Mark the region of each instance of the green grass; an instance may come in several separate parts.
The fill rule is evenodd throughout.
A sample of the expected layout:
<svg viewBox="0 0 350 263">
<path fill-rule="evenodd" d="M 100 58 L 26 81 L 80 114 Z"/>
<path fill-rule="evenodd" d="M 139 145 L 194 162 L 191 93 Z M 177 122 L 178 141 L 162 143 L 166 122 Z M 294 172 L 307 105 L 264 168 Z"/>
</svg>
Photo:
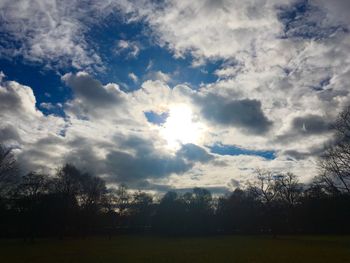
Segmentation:
<svg viewBox="0 0 350 263">
<path fill-rule="evenodd" d="M 37 240 L 33 243 L 25 243 L 21 240 L 0 240 L 0 262 L 13 263 L 21 262 L 50 263 L 82 262 L 86 263 L 133 262 L 223 262 L 253 262 L 284 263 L 293 262 L 300 263 L 307 262 L 328 263 L 350 262 L 350 236 L 297 236 L 272 238 L 260 236 L 229 236 L 194 238 L 172 238 L 137 236 L 119 236 L 110 240 L 103 238 L 90 238 L 82 240 L 75 239 L 59 240 Z"/>
</svg>

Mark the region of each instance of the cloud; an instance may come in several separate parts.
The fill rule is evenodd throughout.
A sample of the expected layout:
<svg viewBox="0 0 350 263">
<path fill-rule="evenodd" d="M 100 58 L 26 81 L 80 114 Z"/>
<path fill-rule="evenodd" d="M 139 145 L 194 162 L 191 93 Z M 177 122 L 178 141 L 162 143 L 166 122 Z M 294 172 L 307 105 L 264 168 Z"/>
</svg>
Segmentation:
<svg viewBox="0 0 350 263">
<path fill-rule="evenodd" d="M 4 116 L 6 114 L 10 114 L 16 112 L 24 117 L 37 116 L 41 116 L 41 113 L 35 109 L 36 99 L 32 90 L 30 87 L 21 85 L 19 83 L 12 81 L 2 81 L 0 88 L 0 116 Z"/>
<path fill-rule="evenodd" d="M 186 159 L 193 162 L 197 162 L 206 163 L 213 160 L 214 158 L 214 156 L 208 153 L 205 149 L 198 146 L 194 144 L 185 144 L 184 146 L 183 144 L 180 150 L 178 150 L 177 155 L 182 156 Z"/>
<path fill-rule="evenodd" d="M 119 88 L 117 84 L 108 84 L 104 86 L 98 81 L 94 79 L 85 72 L 79 72 L 75 75 L 69 73 L 65 74 L 62 79 L 67 85 L 73 89 L 76 98 L 83 100 L 87 103 L 97 106 L 103 107 L 110 104 L 118 103 L 122 103 L 122 93 Z"/>
<path fill-rule="evenodd" d="M 147 80 L 151 80 L 156 81 L 158 80 L 161 81 L 165 83 L 169 82 L 171 80 L 171 76 L 168 74 L 161 71 L 150 71 L 143 77 Z"/>
<path fill-rule="evenodd" d="M 132 72 L 128 74 L 128 77 L 135 83 L 139 82 L 138 81 L 138 79 L 137 75 L 136 75 Z"/>
<path fill-rule="evenodd" d="M 193 144 L 184 144 L 175 154 L 167 153 L 160 149 L 157 149 L 153 143 L 140 137 L 131 136 L 126 138 L 119 138 L 120 142 L 120 149 L 124 149 L 124 151 L 120 151 L 112 150 L 106 157 L 106 168 L 112 176 L 109 177 L 110 180 L 121 181 L 131 184 L 137 184 L 149 178 L 163 178 L 175 173 L 179 175 L 189 171 L 197 162 L 203 163 L 207 163 L 215 159 L 202 148 Z"/>
<path fill-rule="evenodd" d="M 118 85 L 114 83 L 110 83 L 106 85 L 103 85 L 98 81 L 94 79 L 88 74 L 84 72 L 79 72 L 76 74 L 68 73 L 62 76 L 62 81 L 73 90 L 74 94 L 74 99 L 65 105 L 66 109 L 71 112 L 82 117 L 96 116 L 105 115 L 107 110 L 120 109 L 126 99 L 126 94 L 122 91 L 120 89 Z"/>
<path fill-rule="evenodd" d="M 36 170 L 54 173 L 54 168 L 66 162 L 74 163 L 80 168 L 103 177 L 110 183 L 126 183 L 132 187 L 136 188 L 145 186 L 156 189 L 159 184 L 171 188 L 183 188 L 199 186 L 215 189 L 226 188 L 231 180 L 244 181 L 249 174 L 251 167 L 270 167 L 274 169 L 285 169 L 298 172 L 304 167 L 310 164 L 310 156 L 294 161 L 284 158 L 288 153 L 278 155 L 273 161 L 255 156 L 223 156 L 209 153 L 203 145 L 210 145 L 213 140 L 224 141 L 225 138 L 233 138 L 241 141 L 245 147 L 245 135 L 250 143 L 250 148 L 254 149 L 257 136 L 252 133 L 247 133 L 246 129 L 259 130 L 235 115 L 233 119 L 226 117 L 229 121 L 233 120 L 241 126 L 237 131 L 230 125 L 208 125 L 210 133 L 203 135 L 203 141 L 199 144 L 185 144 L 175 151 L 169 150 L 166 146 L 166 141 L 160 134 L 162 127 L 149 124 L 144 114 L 145 111 L 166 112 L 172 104 L 187 103 L 192 109 L 196 121 L 204 122 L 207 117 L 200 114 L 208 95 L 208 89 L 194 91 L 185 85 L 179 85 L 172 88 L 160 81 L 150 81 L 143 83 L 142 88 L 128 93 L 113 89 L 109 91 L 110 84 L 104 85 L 86 73 L 81 72 L 76 74 L 67 74 L 62 79 L 72 88 L 73 98 L 63 105 L 64 117 L 43 114 L 35 106 L 36 100 L 31 89 L 16 82 L 2 82 L 0 91 L 16 98 L 17 104 L 6 105 L 6 110 L 1 110 L 2 118 L 1 134 L 3 139 L 15 141 L 18 145 L 17 157 L 24 170 Z M 245 99 L 237 99 L 231 106 L 231 99 L 217 95 L 209 95 L 216 97 L 216 107 L 228 104 L 230 109 L 250 111 L 245 109 Z M 247 100 L 254 113 L 259 112 L 261 105 L 253 100 Z M 261 147 L 268 142 L 269 136 L 259 139 Z M 229 135 L 232 129 L 236 131 L 234 136 Z M 86 114 L 84 119 L 77 112 Z M 13 123 L 19 124 L 8 128 Z M 76 111 L 72 111 L 73 105 Z"/>
<path fill-rule="evenodd" d="M 174 157 L 154 154 L 143 156 L 134 156 L 130 154 L 124 152 L 118 151 L 112 151 L 107 155 L 106 162 L 107 167 L 115 173 L 116 177 L 111 177 L 117 182 L 125 182 L 131 184 L 141 181 L 148 178 L 153 178 L 164 177 L 169 175 L 173 173 L 181 174 L 187 171 L 191 168 L 191 165 L 186 163 L 183 159 L 178 158 Z"/>
<path fill-rule="evenodd" d="M 57 110 L 60 110 L 62 107 L 63 106 L 62 103 L 56 103 L 56 104 L 48 102 L 44 102 L 40 103 L 40 108 L 44 109 L 48 111 L 53 112 Z"/>
<path fill-rule="evenodd" d="M 336 0 L 329 2 L 331 1 L 323 0 L 312 0 L 311 3 L 322 8 L 327 14 L 327 18 L 333 23 L 341 23 L 346 26 L 348 27 L 349 25 L 350 20 L 348 14 L 348 10 L 350 9 L 350 5 L 349 1 L 345 0 Z"/>
<path fill-rule="evenodd" d="M 55 116 L 46 109 L 45 116 L 36 106 L 36 99 L 31 88 L 14 81 L 2 81 L 0 92 L 1 137 L 19 145 L 18 157 L 29 169 L 38 169 L 49 164 L 51 168 L 65 161 L 71 161 L 113 182 L 127 182 L 135 187 L 184 188 L 198 186 L 218 188 L 243 186 L 256 167 L 295 172 L 304 181 L 317 173 L 315 163 L 323 145 L 330 140 L 329 125 L 343 106 L 349 103 L 350 58 L 348 7 L 347 1 L 340 0 L 282 1 L 273 0 L 259 1 L 142 1 L 112 1 L 102 4 L 98 1 L 91 1 L 86 5 L 80 1 L 61 1 L 59 5 L 48 1 L 15 1 L 1 1 L 2 21 L 0 32 L 7 36 L 0 40 L 0 53 L 2 57 L 23 57 L 26 61 L 42 63 L 49 67 L 71 66 L 86 72 L 68 73 L 62 77 L 63 82 L 72 89 L 72 97 L 62 105 L 63 117 Z M 220 78 L 212 83 L 199 85 L 193 89 L 185 84 L 172 86 L 171 75 L 157 64 L 157 59 L 150 60 L 145 77 L 131 75 L 133 68 L 129 69 L 131 81 L 139 77 L 140 89 L 128 92 L 121 91 L 118 83 L 102 83 L 88 73 L 103 64 L 93 39 L 87 39 L 87 31 L 113 13 L 131 25 L 142 25 L 152 43 L 169 50 L 177 58 L 184 58 L 195 66 L 204 65 L 211 69 L 213 61 L 216 68 L 212 71 Z M 158 115 L 169 111 L 169 107 L 183 103 L 191 108 L 195 121 L 206 125 L 206 129 L 198 145 L 185 144 L 177 152 L 166 149 L 166 141 L 160 134 L 162 126 L 149 123 L 144 113 L 152 112 Z M 223 156 L 207 152 L 206 148 L 216 144 L 238 145 L 253 152 L 271 148 L 276 155 L 272 161 L 255 155 Z M 141 44 L 122 36 L 111 50 L 129 59 L 140 58 Z M 41 109 L 50 108 L 50 104 L 42 104 Z"/>
<path fill-rule="evenodd" d="M 318 138 L 318 139 L 322 138 L 326 141 L 322 145 L 326 144 L 327 137 L 331 132 L 331 121 L 326 118 L 328 117 L 312 114 L 308 114 L 304 115 L 298 116 L 293 117 L 291 121 L 287 130 L 283 134 L 276 137 L 276 140 L 285 144 L 299 139 L 300 140 L 306 139 L 308 137 L 312 136 Z M 293 149 L 294 150 L 284 151 L 290 156 L 294 155 L 298 160 L 302 156 L 306 156 L 319 155 L 315 153 L 319 151 L 319 150 L 314 150 L 315 146 L 317 149 L 320 147 L 315 145 L 310 147 L 310 149 L 302 151 Z M 321 147 L 324 148 L 324 146 Z"/>
<path fill-rule="evenodd" d="M 129 58 L 136 58 L 138 55 L 141 49 L 140 44 L 134 41 L 130 41 L 121 39 L 122 40 L 117 41 L 117 47 L 115 48 L 115 52 L 119 55 L 126 54 L 126 57 Z"/>
<path fill-rule="evenodd" d="M 1 98 L 5 101 L 11 99 L 9 104 L 1 103 L 2 124 L 0 128 L 1 142 L 15 141 L 19 146 L 17 157 L 24 171 L 37 170 L 45 172 L 53 172 L 56 167 L 66 162 L 73 163 L 82 169 L 104 177 L 110 182 L 117 183 L 125 182 L 134 188 L 144 183 L 151 178 L 165 178 L 173 174 L 180 175 L 189 171 L 198 163 L 206 163 L 214 158 L 202 148 L 195 145 L 185 145 L 177 152 L 167 151 L 164 147 L 164 141 L 160 139 L 157 131 L 149 130 L 145 117 L 136 97 L 122 93 L 117 89 L 112 89 L 116 84 L 103 85 L 84 72 L 80 72 L 76 74 L 67 74 L 62 77 L 63 81 L 72 88 L 74 98 L 65 104 L 63 109 L 68 117 L 45 115 L 35 106 L 36 100 L 31 88 L 12 81 L 2 83 L 0 88 Z M 121 114 L 103 118 L 93 118 L 100 114 L 108 114 L 112 111 L 120 111 L 122 107 L 127 107 L 127 110 L 140 111 L 140 113 L 132 116 Z M 80 118 L 80 115 L 72 114 L 67 104 L 73 105 L 81 111 L 89 110 L 86 113 L 89 118 Z M 9 125 L 20 118 L 20 124 L 15 127 Z M 132 119 L 134 123 L 130 122 L 123 122 L 123 118 Z M 133 100 L 135 104 L 130 104 L 127 100 Z M 142 89 L 134 92 L 141 93 Z M 151 93 L 149 98 L 155 94 Z M 166 88 L 169 93 L 170 88 Z"/>
<path fill-rule="evenodd" d="M 275 10 L 275 6 L 281 2 L 272 0 L 266 1 L 202 1 L 198 0 L 189 2 L 185 1 L 167 1 L 162 4 L 154 2 L 138 1 L 133 2 L 123 1 L 120 2 L 120 9 L 133 18 L 130 20 L 140 19 L 144 19 L 152 29 L 155 36 L 158 40 L 159 44 L 167 47 L 174 52 L 176 56 L 183 56 L 187 53 L 191 53 L 197 60 L 223 58 L 225 59 L 234 57 L 237 53 L 252 49 L 254 45 L 257 45 L 281 32 L 281 28 Z M 293 1 L 283 1 L 286 4 Z"/>
<path fill-rule="evenodd" d="M 244 99 L 240 100 L 233 100 L 227 99 L 213 94 L 209 94 L 204 97 L 200 97 L 196 98 L 197 102 L 201 108 L 201 112 L 205 118 L 212 122 L 220 125 L 235 126 L 243 129 L 254 134 L 263 134 L 267 132 L 270 128 L 272 126 L 272 122 L 265 116 L 261 108 L 261 102 L 257 100 Z"/>
<path fill-rule="evenodd" d="M 16 148 L 17 155 L 20 160 L 24 160 L 21 167 L 32 169 L 37 168 L 41 165 L 54 165 L 56 162 L 51 162 L 50 155 L 63 153 L 60 151 L 50 151 L 46 152 L 42 149 L 36 147 L 36 142 L 44 138 L 53 134 L 59 134 L 65 123 L 65 121 L 60 117 L 49 115 L 51 116 L 46 116 L 35 107 L 36 99 L 31 88 L 14 81 L 2 81 L 0 84 L 0 116 L 1 120 L 0 129 L 0 140 L 1 142 Z M 34 158 L 40 154 L 44 158 Z M 25 161 L 30 159 L 32 161 Z"/>
<path fill-rule="evenodd" d="M 324 117 L 316 115 L 309 114 L 309 115 L 294 118 L 292 123 L 293 129 L 297 130 L 299 132 L 303 132 L 309 134 L 318 134 L 326 132 L 329 132 L 330 128 L 330 124 L 326 121 Z"/>
<path fill-rule="evenodd" d="M 100 69 L 102 65 L 101 58 L 88 42 L 85 35 L 89 29 L 88 25 L 95 23 L 112 11 L 112 9 L 93 1 L 88 4 L 81 3 L 81 1 L 66 1 L 36 0 L 30 1 L 26 0 L 12 1 L 5 0 L 0 2 L 1 18 L 0 32 L 4 33 L 1 41 L 0 56 L 12 59 L 19 56 L 24 58 L 25 61 L 40 63 L 47 67 L 53 68 L 72 67 L 79 69 Z"/>
<path fill-rule="evenodd" d="M 8 142 L 9 141 L 15 141 L 20 142 L 21 140 L 19 135 L 16 129 L 11 125 L 1 127 L 0 125 L 0 143 L 4 144 Z"/>
<path fill-rule="evenodd" d="M 329 13 L 325 9 L 324 3 L 320 3 L 323 1 L 296 1 L 293 5 L 280 8 L 279 13 L 278 11 L 279 18 L 284 25 L 284 32 L 283 37 L 289 38 L 304 39 L 315 39 L 319 40 L 324 38 L 328 38 L 329 36 L 345 30 L 345 27 L 337 23 L 330 21 L 328 17 Z"/>
</svg>

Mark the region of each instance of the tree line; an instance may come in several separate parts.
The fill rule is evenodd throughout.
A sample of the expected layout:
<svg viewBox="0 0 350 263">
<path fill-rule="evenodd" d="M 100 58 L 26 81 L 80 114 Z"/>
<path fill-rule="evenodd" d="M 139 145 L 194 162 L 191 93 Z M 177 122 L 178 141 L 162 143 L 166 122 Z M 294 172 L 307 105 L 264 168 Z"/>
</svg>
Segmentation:
<svg viewBox="0 0 350 263">
<path fill-rule="evenodd" d="M 74 236 L 85 237 L 89 235 L 105 235 L 109 237 L 123 233 L 151 233 L 173 235 L 246 234 L 269 234 L 273 235 L 306 233 L 313 234 L 317 233 L 350 234 L 350 108 L 346 108 L 334 123 L 335 139 L 319 160 L 320 173 L 310 184 L 301 184 L 293 173 L 276 173 L 266 170 L 256 170 L 254 179 L 243 188 L 237 188 L 229 194 L 214 197 L 207 189 L 197 188 L 185 193 L 170 191 L 160 197 L 141 191 L 129 191 L 125 185 L 121 185 L 117 188 L 107 188 L 104 179 L 81 171 L 72 164 L 67 164 L 57 169 L 54 176 L 31 172 L 23 176 L 19 175 L 16 159 L 9 148 L 0 145 L 0 237 L 23 237 L 27 239 L 38 237 L 57 237 Z"/>
</svg>

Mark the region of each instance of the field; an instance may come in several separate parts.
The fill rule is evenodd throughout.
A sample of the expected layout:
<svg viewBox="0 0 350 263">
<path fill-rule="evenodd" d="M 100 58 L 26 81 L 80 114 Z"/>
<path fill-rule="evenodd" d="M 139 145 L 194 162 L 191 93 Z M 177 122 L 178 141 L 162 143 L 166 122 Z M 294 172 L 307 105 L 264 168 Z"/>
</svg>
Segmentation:
<svg viewBox="0 0 350 263">
<path fill-rule="evenodd" d="M 37 240 L 33 243 L 26 243 L 21 240 L 0 240 L 0 262 L 13 263 L 19 262 L 23 263 L 28 262 L 39 263 L 44 262 L 63 263 L 70 262 L 99 263 L 122 262 L 207 262 L 259 262 L 266 263 L 281 262 L 286 263 L 290 262 L 305 263 L 315 262 L 319 263 L 326 262 L 333 263 L 344 262 L 350 262 L 350 237 L 328 236 L 302 236 L 280 237 L 276 238 L 259 236 L 229 236 L 197 238 L 174 238 L 139 236 L 119 236 L 109 240 L 105 238 L 69 239 L 63 240 L 45 239 Z"/>
</svg>

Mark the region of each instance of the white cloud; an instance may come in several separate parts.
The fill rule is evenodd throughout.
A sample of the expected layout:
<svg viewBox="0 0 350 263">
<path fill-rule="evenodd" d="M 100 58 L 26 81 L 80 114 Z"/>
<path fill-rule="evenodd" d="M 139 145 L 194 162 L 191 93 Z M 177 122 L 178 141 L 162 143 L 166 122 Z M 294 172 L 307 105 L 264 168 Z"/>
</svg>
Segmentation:
<svg viewBox="0 0 350 263">
<path fill-rule="evenodd" d="M 140 51 L 140 44 L 134 41 L 132 41 L 122 40 L 124 39 L 117 41 L 117 46 L 115 50 L 118 55 L 122 55 L 125 53 L 127 58 L 136 58 L 138 55 Z"/>
<path fill-rule="evenodd" d="M 168 83 L 171 79 L 171 75 L 163 72 L 161 71 L 150 71 L 143 77 L 147 80 L 151 80 L 156 81 L 156 80 L 164 82 L 164 83 Z"/>
<path fill-rule="evenodd" d="M 138 78 L 136 74 L 132 72 L 131 71 L 128 75 L 129 78 L 135 83 L 137 83 L 138 82 Z"/>
<path fill-rule="evenodd" d="M 1 41 L 0 56 L 10 58 L 21 56 L 26 60 L 42 63 L 48 67 L 60 67 L 72 66 L 78 69 L 100 69 L 102 66 L 101 58 L 88 42 L 85 35 L 90 25 L 109 14 L 113 10 L 93 1 L 89 5 L 76 0 L 71 1 L 41 0 L 36 0 L 30 1 L 26 0 L 12 1 L 5 0 L 0 2 L 0 13 L 2 22 L 0 27 L 0 31 L 7 35 Z"/>
<path fill-rule="evenodd" d="M 276 0 L 262 1 L 201 1 L 166 1 L 160 8 L 156 3 L 152 4 L 145 1 L 125 2 L 121 1 L 121 8 L 135 19 L 139 19 L 144 18 L 149 24 L 158 40 L 161 45 L 165 45 L 173 51 L 176 56 L 182 56 L 189 52 L 199 61 L 206 59 L 224 58 L 225 59 L 234 57 L 240 52 L 252 51 L 258 46 L 280 34 L 282 30 L 282 26 L 279 22 L 275 8 L 281 2 Z M 284 1 L 285 5 L 293 1 Z"/>
</svg>

